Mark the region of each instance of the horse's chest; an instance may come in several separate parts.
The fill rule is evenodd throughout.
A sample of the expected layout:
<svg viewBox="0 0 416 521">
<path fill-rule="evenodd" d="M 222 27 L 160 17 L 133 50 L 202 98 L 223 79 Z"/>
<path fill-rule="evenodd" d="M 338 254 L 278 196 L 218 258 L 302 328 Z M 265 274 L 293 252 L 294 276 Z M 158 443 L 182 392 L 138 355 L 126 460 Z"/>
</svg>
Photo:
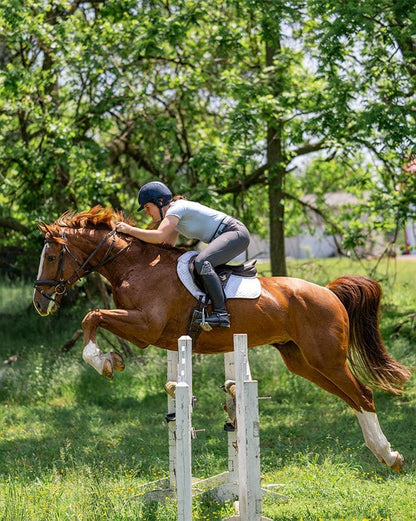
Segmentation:
<svg viewBox="0 0 416 521">
<path fill-rule="evenodd" d="M 137 288 L 128 282 L 130 281 L 124 280 L 117 289 L 113 289 L 113 297 L 116 307 L 123 309 L 127 309 L 138 306 L 140 300 L 140 296 L 141 292 Z"/>
</svg>

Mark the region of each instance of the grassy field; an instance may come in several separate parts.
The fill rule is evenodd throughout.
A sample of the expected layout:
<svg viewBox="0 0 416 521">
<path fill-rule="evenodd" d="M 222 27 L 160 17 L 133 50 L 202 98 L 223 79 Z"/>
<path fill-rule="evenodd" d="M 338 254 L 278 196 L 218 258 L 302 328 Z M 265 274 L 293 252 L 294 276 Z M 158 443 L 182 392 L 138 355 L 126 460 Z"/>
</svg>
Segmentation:
<svg viewBox="0 0 416 521">
<path fill-rule="evenodd" d="M 174 521 L 176 516 L 175 502 L 169 498 L 165 503 L 148 503 L 143 500 L 143 483 L 167 476 L 168 458 L 165 393 L 166 353 L 154 346 L 142 351 L 136 350 L 125 371 L 109 383 L 81 360 L 82 340 L 78 341 L 70 352 L 62 353 L 61 347 L 79 327 L 86 307 L 65 307 L 53 318 L 40 318 L 31 306 L 32 284 L 21 281 L 1 281 L 0 286 L 0 521 L 38 520 L 129 521 Z M 416 385 L 413 377 L 402 396 L 393 396 L 377 391 L 375 395 L 380 424 L 392 446 L 404 455 L 407 468 L 400 476 L 379 463 L 365 446 L 354 414 L 343 402 L 288 372 L 274 348 L 266 346 L 250 351 L 252 376 L 259 380 L 259 394 L 273 399 L 260 402 L 261 466 L 265 484 L 282 484 L 278 491 L 289 498 L 284 503 L 265 498 L 262 513 L 274 520 L 333 520 L 410 521 L 416 518 Z M 384 290 L 381 325 L 383 336 L 391 354 L 402 362 L 415 368 L 416 263 L 404 260 L 384 262 L 374 271 L 374 263 L 354 263 L 349 260 L 333 260 L 289 264 L 290 274 L 323 284 L 341 274 L 350 273 L 370 274 L 382 283 Z M 192 420 L 196 429 L 204 429 L 193 443 L 193 474 L 200 479 L 226 470 L 227 458 L 223 392 L 218 388 L 223 382 L 223 356 L 217 355 L 198 356 L 194 357 L 194 393 L 199 401 Z M 218 504 L 209 494 L 194 499 L 194 520 L 217 521 L 233 514 L 232 504 Z M 103 350 L 110 349 L 111 335 L 98 339 Z M 1 364 L 15 354 L 17 362 Z"/>
</svg>

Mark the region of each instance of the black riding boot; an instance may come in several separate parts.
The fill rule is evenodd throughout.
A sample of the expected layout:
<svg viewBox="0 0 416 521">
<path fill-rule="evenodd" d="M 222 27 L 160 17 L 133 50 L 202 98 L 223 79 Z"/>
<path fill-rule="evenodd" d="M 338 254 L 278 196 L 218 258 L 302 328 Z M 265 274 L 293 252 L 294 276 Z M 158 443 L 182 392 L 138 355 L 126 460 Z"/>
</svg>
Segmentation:
<svg viewBox="0 0 416 521">
<path fill-rule="evenodd" d="M 211 266 L 211 268 L 208 273 L 202 273 L 200 274 L 203 281 L 203 284 L 207 294 L 210 297 L 212 305 L 212 311 L 209 317 L 205 318 L 205 322 L 212 326 L 226 328 L 230 327 L 230 322 L 229 315 L 225 306 L 225 297 L 221 283 L 221 282 L 217 274 Z M 202 319 L 196 319 L 194 323 L 202 324 Z M 207 269 L 202 271 L 208 271 Z"/>
</svg>

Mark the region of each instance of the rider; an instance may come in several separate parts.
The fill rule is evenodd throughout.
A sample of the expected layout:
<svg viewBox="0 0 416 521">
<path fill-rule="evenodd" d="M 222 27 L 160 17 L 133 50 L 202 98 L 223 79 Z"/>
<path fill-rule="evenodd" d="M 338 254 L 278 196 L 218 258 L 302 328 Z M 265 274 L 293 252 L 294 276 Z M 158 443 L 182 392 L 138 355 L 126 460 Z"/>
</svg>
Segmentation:
<svg viewBox="0 0 416 521">
<path fill-rule="evenodd" d="M 117 223 L 117 231 L 128 234 L 149 243 L 175 245 L 180 233 L 189 238 L 197 239 L 208 244 L 195 258 L 194 263 L 196 272 L 200 275 L 205 289 L 212 302 L 212 314 L 204 321 L 213 326 L 226 328 L 230 327 L 230 320 L 225 304 L 225 297 L 220 280 L 214 268 L 219 265 L 228 262 L 247 249 L 250 241 L 250 236 L 246 226 L 236 219 L 222 212 L 192 201 L 188 200 L 182 196 L 174 196 L 168 187 L 163 183 L 156 181 L 145 184 L 140 190 L 138 196 L 139 210 L 145 210 L 146 214 L 152 217 L 154 223 L 160 221 L 160 225 L 155 229 L 145 229 L 134 227 L 122 222 Z M 201 323 L 201 318 L 195 322 Z"/>
</svg>

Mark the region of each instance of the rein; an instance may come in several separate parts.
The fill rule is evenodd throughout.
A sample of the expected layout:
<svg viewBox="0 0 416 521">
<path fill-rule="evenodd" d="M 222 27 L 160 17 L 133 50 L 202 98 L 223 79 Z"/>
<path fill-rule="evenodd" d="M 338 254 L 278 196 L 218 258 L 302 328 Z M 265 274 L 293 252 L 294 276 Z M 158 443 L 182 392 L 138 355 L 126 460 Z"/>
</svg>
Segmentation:
<svg viewBox="0 0 416 521">
<path fill-rule="evenodd" d="M 84 262 L 79 261 L 75 255 L 71 252 L 66 243 L 62 243 L 59 259 L 56 279 L 42 279 L 34 281 L 34 286 L 39 293 L 50 300 L 56 302 L 55 296 L 65 295 L 70 287 L 74 282 L 82 277 L 86 276 L 108 263 L 113 261 L 130 247 L 131 242 L 114 254 L 111 254 L 113 250 L 117 231 L 115 228 L 104 237 Z M 64 275 L 66 254 L 69 254 L 72 259 L 77 263 L 79 267 L 70 277 L 65 280 Z M 90 262 L 111 237 L 112 241 L 102 259 L 94 266 L 89 266 Z M 49 294 L 37 286 L 55 286 L 53 295 Z M 62 230 L 62 239 L 65 239 L 65 230 Z M 47 242 L 54 242 L 52 241 L 44 241 Z"/>
</svg>

